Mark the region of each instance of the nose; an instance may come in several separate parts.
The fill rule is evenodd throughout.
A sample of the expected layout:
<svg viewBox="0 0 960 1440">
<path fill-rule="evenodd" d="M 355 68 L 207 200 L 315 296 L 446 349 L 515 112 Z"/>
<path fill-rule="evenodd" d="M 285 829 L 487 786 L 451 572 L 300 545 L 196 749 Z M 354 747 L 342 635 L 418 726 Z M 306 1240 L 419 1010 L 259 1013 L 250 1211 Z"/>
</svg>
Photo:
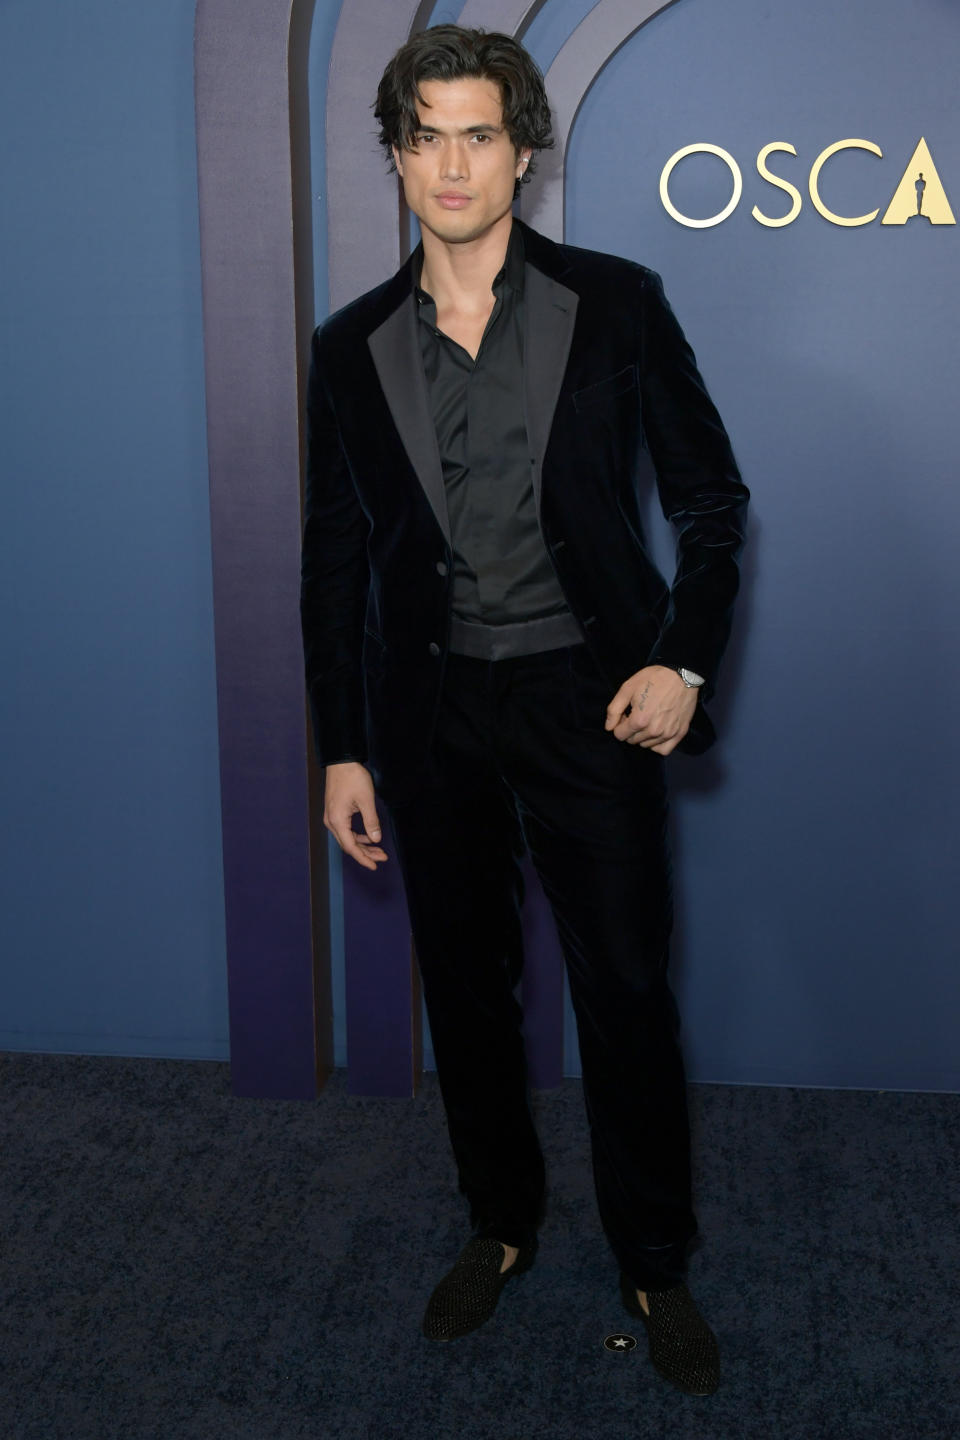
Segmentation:
<svg viewBox="0 0 960 1440">
<path fill-rule="evenodd" d="M 468 167 L 465 144 L 462 139 L 452 138 L 444 145 L 441 157 L 440 173 L 444 180 L 455 180 L 465 178 L 468 172 Z"/>
</svg>

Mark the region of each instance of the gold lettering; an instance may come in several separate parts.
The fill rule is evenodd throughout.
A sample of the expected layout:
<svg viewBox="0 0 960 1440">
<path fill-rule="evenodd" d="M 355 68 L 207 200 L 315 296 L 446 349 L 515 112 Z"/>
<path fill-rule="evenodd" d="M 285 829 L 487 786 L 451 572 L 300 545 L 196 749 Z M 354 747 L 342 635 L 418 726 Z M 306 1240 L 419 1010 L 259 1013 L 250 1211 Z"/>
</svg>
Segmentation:
<svg viewBox="0 0 960 1440">
<path fill-rule="evenodd" d="M 742 174 L 734 157 L 720 147 L 705 142 L 684 147 L 671 156 L 663 168 L 660 179 L 660 197 L 664 207 L 674 220 L 683 225 L 692 228 L 707 228 L 719 224 L 731 214 L 739 202 L 742 192 Z M 717 215 L 703 219 L 693 219 L 682 214 L 673 204 L 670 198 L 668 187 L 670 175 L 679 161 L 694 153 L 708 153 L 718 156 L 727 164 L 733 177 L 733 191 L 730 201 Z"/>
<path fill-rule="evenodd" d="M 914 219 L 924 219 L 932 225 L 956 225 L 956 220 L 925 139 L 921 138 L 882 219 L 882 225 L 903 225 Z"/>
<path fill-rule="evenodd" d="M 812 202 L 821 215 L 836 226 L 851 227 L 864 225 L 873 221 L 879 213 L 879 207 L 869 214 L 858 217 L 843 217 L 829 210 L 820 197 L 818 186 L 819 178 L 822 167 L 829 158 L 843 149 L 857 148 L 867 150 L 882 158 L 882 150 L 872 142 L 860 139 L 846 139 L 834 143 L 823 150 L 814 163 L 809 179 L 809 190 Z"/>
<path fill-rule="evenodd" d="M 802 203 L 800 192 L 793 185 L 774 174 L 767 168 L 766 161 L 772 152 L 786 152 L 796 157 L 797 152 L 794 146 L 786 142 L 770 142 L 760 151 L 757 158 L 757 169 L 761 177 L 782 190 L 792 197 L 792 204 L 790 209 L 784 216 L 772 219 L 763 214 L 755 204 L 752 211 L 753 218 L 763 225 L 772 228 L 779 228 L 792 223 L 800 212 Z"/>
</svg>

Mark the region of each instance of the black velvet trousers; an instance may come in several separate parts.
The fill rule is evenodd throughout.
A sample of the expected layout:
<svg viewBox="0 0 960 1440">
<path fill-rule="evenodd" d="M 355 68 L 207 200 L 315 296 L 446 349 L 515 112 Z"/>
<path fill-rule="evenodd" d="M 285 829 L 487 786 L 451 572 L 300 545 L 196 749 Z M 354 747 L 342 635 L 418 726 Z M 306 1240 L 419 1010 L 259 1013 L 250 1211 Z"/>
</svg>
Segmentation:
<svg viewBox="0 0 960 1440">
<path fill-rule="evenodd" d="M 597 1196 L 602 1224 L 621 1267 L 641 1289 L 665 1288 L 682 1280 L 688 1242 L 697 1230 L 690 1199 L 689 1132 L 677 1010 L 667 979 L 671 885 L 662 758 L 618 740 L 602 728 L 612 691 L 596 669 L 585 644 L 492 662 L 455 655 L 449 656 L 435 740 L 421 787 L 413 799 L 390 810 L 395 846 L 401 866 L 454 1156 L 477 1233 L 519 1246 L 535 1232 L 544 1204 L 544 1164 L 529 1110 L 520 1007 L 513 991 L 522 968 L 520 859 L 526 845 L 555 916 L 577 1022 Z"/>
</svg>

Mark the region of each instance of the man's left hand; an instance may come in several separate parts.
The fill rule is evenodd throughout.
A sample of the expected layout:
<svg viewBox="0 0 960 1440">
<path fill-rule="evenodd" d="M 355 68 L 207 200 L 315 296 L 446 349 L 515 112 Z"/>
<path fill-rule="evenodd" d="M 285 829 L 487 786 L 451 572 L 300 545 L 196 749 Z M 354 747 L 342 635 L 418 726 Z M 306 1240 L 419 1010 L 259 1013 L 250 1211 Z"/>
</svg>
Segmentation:
<svg viewBox="0 0 960 1440">
<path fill-rule="evenodd" d="M 698 689 L 687 687 L 677 672 L 665 666 L 650 665 L 635 673 L 624 682 L 608 706 L 605 729 L 612 732 L 616 738 L 663 755 L 669 755 L 687 733 L 698 701 Z"/>
</svg>

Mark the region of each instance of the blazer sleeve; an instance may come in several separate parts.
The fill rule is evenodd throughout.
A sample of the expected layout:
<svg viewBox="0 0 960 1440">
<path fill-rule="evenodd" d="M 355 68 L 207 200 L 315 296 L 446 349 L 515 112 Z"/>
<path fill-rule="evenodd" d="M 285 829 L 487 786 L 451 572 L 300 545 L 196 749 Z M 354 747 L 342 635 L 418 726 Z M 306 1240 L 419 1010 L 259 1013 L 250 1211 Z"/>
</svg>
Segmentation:
<svg viewBox="0 0 960 1440">
<path fill-rule="evenodd" d="M 344 452 L 327 381 L 333 359 L 323 326 L 313 336 L 307 400 L 307 460 L 300 602 L 307 685 L 317 757 L 322 765 L 367 759 L 361 658 L 369 578 L 366 544 L 370 526 L 359 502 Z"/>
<path fill-rule="evenodd" d="M 662 512 L 677 530 L 677 559 L 669 614 L 651 663 L 688 668 L 706 677 L 710 691 L 729 635 L 733 605 L 739 584 L 738 557 L 743 544 L 748 491 L 741 479 L 723 423 L 708 394 L 693 353 L 666 298 L 659 275 L 646 270 L 642 292 L 641 377 L 644 430 L 656 472 Z"/>
</svg>

